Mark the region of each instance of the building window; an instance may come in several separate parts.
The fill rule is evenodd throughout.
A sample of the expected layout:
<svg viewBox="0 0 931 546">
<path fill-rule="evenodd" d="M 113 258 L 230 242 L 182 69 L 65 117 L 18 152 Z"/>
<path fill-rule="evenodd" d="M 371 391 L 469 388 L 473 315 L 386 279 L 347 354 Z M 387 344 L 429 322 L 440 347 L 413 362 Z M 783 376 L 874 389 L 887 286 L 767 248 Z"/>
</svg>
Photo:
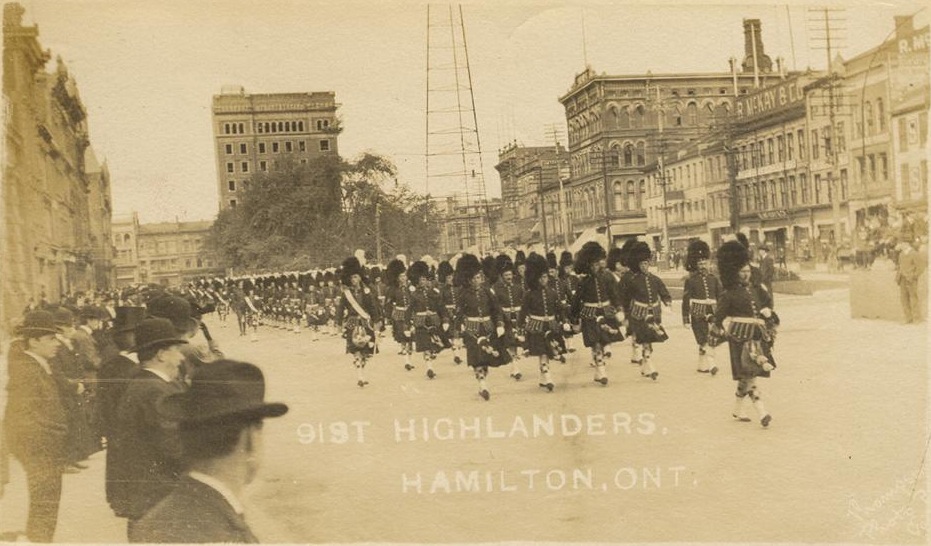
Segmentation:
<svg viewBox="0 0 931 546">
<path fill-rule="evenodd" d="M 302 158 L 300 161 L 301 166 L 302 165 L 306 165 L 307 164 L 307 160 L 306 158 Z"/>
<path fill-rule="evenodd" d="M 288 154 L 289 153 L 293 151 L 293 146 L 291 141 L 285 141 L 285 150 Z"/>
<path fill-rule="evenodd" d="M 240 154 L 247 154 L 247 144 L 245 143 L 241 143 L 240 146 Z"/>
<path fill-rule="evenodd" d="M 804 130 L 800 129 L 797 133 L 798 147 L 798 159 L 802 161 L 806 159 L 806 141 L 804 135 Z"/>
<path fill-rule="evenodd" d="M 228 183 L 228 191 L 233 192 L 237 191 L 236 190 L 236 184 L 235 180 L 229 180 Z"/>
<path fill-rule="evenodd" d="M 277 126 L 278 132 L 284 132 L 284 123 L 280 121 L 278 123 L 277 121 Z"/>
<path fill-rule="evenodd" d="M 847 169 L 840 169 L 840 181 L 841 201 L 846 201 L 848 197 L 848 173 Z"/>
<path fill-rule="evenodd" d="M 262 123 L 256 123 L 255 129 L 257 133 L 263 133 L 264 124 Z"/>
<path fill-rule="evenodd" d="M 326 130 L 329 126 L 329 120 L 323 119 L 319 119 L 317 120 L 316 121 L 316 127 L 318 131 Z"/>
<path fill-rule="evenodd" d="M 877 180 L 876 161 L 875 155 L 871 153 L 868 157 L 869 179 L 873 181 Z"/>
<path fill-rule="evenodd" d="M 263 160 L 261 161 L 260 162 L 260 170 L 263 172 L 267 172 L 268 170 L 267 165 L 267 161 Z"/>
<path fill-rule="evenodd" d="M 272 142 L 272 152 L 274 153 L 278 153 L 279 151 L 279 142 Z"/>
<path fill-rule="evenodd" d="M 873 108 L 871 102 L 867 101 L 864 105 L 864 116 L 866 124 L 867 135 L 872 135 L 874 131 L 874 125 Z"/>
<path fill-rule="evenodd" d="M 697 105 L 693 102 L 688 104 L 687 109 L 686 115 L 687 119 L 687 124 L 690 126 L 698 126 L 698 109 Z"/>
<path fill-rule="evenodd" d="M 191 266 L 191 260 L 189 259 L 185 259 L 185 268 L 190 268 Z"/>
<path fill-rule="evenodd" d="M 228 162 L 227 165 L 227 172 L 229 173 L 233 173 L 234 171 L 234 165 L 232 162 Z"/>
<path fill-rule="evenodd" d="M 835 133 L 837 144 L 837 152 L 842 153 L 846 152 L 846 143 L 845 126 L 843 121 L 841 121 L 836 123 Z"/>
<path fill-rule="evenodd" d="M 242 162 L 241 165 L 241 172 L 246 173 L 250 172 L 249 171 L 249 163 L 247 162 Z"/>
<path fill-rule="evenodd" d="M 811 156 L 813 160 L 819 159 L 820 155 L 820 151 L 819 149 L 820 145 L 818 131 L 816 130 L 811 130 L 811 136 L 812 154 Z"/>
<path fill-rule="evenodd" d="M 228 123 L 224 124 L 224 134 L 230 134 L 230 125 L 231 124 Z"/>
<path fill-rule="evenodd" d="M 623 166 L 633 166 L 633 145 L 628 143 L 624 147 L 624 159 Z"/>
<path fill-rule="evenodd" d="M 777 138 L 777 152 L 778 156 L 777 157 L 779 162 L 785 162 L 785 141 L 784 136 L 780 135 Z"/>
<path fill-rule="evenodd" d="M 329 151 L 330 149 L 330 141 L 326 139 L 319 141 L 319 147 L 320 151 Z"/>
<path fill-rule="evenodd" d="M 285 132 L 291 132 L 291 123 L 290 121 L 286 121 L 285 124 Z"/>
<path fill-rule="evenodd" d="M 645 166 L 645 143 L 640 141 L 637 145 L 636 154 L 636 164 L 639 166 Z"/>
<path fill-rule="evenodd" d="M 639 206 L 637 202 L 635 182 L 633 181 L 627 181 L 627 204 L 628 210 L 633 211 L 638 210 Z"/>
<path fill-rule="evenodd" d="M 277 133 L 277 124 L 274 122 L 273 121 L 270 125 L 271 133 Z"/>
<path fill-rule="evenodd" d="M 230 199 L 229 202 L 230 207 L 232 208 L 236 208 L 237 204 L 237 200 L 235 199 Z"/>
<path fill-rule="evenodd" d="M 772 138 L 768 138 L 767 141 L 768 163 L 767 164 L 771 165 L 775 163 L 774 143 Z"/>
<path fill-rule="evenodd" d="M 614 188 L 614 203 L 613 209 L 616 211 L 620 211 L 625 210 L 624 195 L 623 186 L 620 181 L 615 181 L 613 186 Z"/>
<path fill-rule="evenodd" d="M 264 154 L 266 153 L 266 145 L 264 142 L 260 142 L 259 144 L 258 142 L 258 149 L 259 153 Z"/>
<path fill-rule="evenodd" d="M 809 202 L 809 194 L 808 183 L 806 174 L 799 174 L 800 186 L 800 204 L 805 204 Z"/>
<path fill-rule="evenodd" d="M 885 123 L 885 113 L 883 100 L 879 97 L 876 101 L 877 124 L 879 132 L 883 132 L 886 128 Z"/>
<path fill-rule="evenodd" d="M 814 174 L 814 203 L 817 204 L 821 203 L 822 190 L 822 179 L 820 174 Z"/>
<path fill-rule="evenodd" d="M 233 147 L 232 144 L 226 144 L 225 147 L 225 151 L 227 155 L 232 155 L 233 151 Z"/>
<path fill-rule="evenodd" d="M 300 152 L 306 152 L 306 142 L 302 140 L 300 141 L 298 141 L 298 148 Z"/>
<path fill-rule="evenodd" d="M 795 176 L 789 176 L 788 182 L 789 186 L 790 198 L 789 205 L 794 207 L 797 203 L 797 185 Z"/>
<path fill-rule="evenodd" d="M 787 159 L 791 161 L 794 159 L 794 136 L 791 132 L 786 135 L 786 143 Z"/>
</svg>

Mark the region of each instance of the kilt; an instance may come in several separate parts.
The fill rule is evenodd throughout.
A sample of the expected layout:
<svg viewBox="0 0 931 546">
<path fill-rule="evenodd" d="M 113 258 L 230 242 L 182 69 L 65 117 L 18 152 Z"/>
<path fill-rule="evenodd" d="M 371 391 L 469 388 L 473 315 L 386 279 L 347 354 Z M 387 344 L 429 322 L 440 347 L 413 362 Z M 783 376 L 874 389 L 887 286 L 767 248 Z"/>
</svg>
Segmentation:
<svg viewBox="0 0 931 546">
<path fill-rule="evenodd" d="M 739 341 L 729 338 L 728 342 L 732 376 L 734 380 L 748 379 L 754 377 L 762 377 L 766 378 L 770 377 L 770 372 L 764 371 L 760 371 L 751 375 L 746 373 L 742 364 L 742 359 L 744 356 L 744 346 L 750 341 Z M 763 353 L 775 367 L 775 361 L 772 355 L 772 345 L 766 342 L 759 342 Z"/>
<path fill-rule="evenodd" d="M 428 352 L 439 352 L 444 348 L 445 344 L 442 334 L 441 323 L 440 317 L 435 313 L 422 314 L 418 313 L 413 318 L 414 327 L 413 332 L 413 338 L 415 346 L 415 351 L 419 353 Z"/>
<path fill-rule="evenodd" d="M 550 358 L 556 358 L 566 352 L 564 340 L 560 323 L 553 316 L 541 317 L 529 316 L 525 325 L 526 338 L 526 348 L 531 356 L 546 356 Z"/>
<path fill-rule="evenodd" d="M 351 316 L 345 318 L 343 326 L 343 336 L 346 340 L 346 353 L 357 355 L 370 356 L 377 353 L 378 351 L 375 333 L 367 321 L 358 316 Z M 358 346 L 354 341 L 354 337 L 363 333 L 367 336 L 368 343 L 363 347 Z"/>
<path fill-rule="evenodd" d="M 709 344 L 709 322 L 706 317 L 692 317 L 690 321 L 690 326 L 697 344 L 703 346 Z"/>
<path fill-rule="evenodd" d="M 473 318 L 466 317 L 465 322 L 465 330 L 462 335 L 467 357 L 467 364 L 471 367 L 498 367 L 511 362 L 511 357 L 501 339 L 496 336 L 494 324 L 489 317 Z"/>
</svg>

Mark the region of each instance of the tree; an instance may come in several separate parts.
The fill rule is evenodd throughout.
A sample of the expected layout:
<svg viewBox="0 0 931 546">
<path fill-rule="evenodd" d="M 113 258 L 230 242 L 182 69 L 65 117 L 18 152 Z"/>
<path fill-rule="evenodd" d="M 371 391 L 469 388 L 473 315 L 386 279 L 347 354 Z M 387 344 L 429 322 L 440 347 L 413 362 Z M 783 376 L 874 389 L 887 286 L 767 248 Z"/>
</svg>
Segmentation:
<svg viewBox="0 0 931 546">
<path fill-rule="evenodd" d="M 433 252 L 439 237 L 434 208 L 426 197 L 417 195 L 398 182 L 396 168 L 388 159 L 372 154 L 364 154 L 355 161 L 347 161 L 337 156 L 327 155 L 300 165 L 286 157 L 274 172 L 257 174 L 252 177 L 238 207 L 221 211 L 214 225 L 209 243 L 226 266 L 242 271 L 307 269 L 335 265 L 359 248 L 375 257 L 376 216 L 380 219 L 382 244 L 387 253 L 405 253 L 416 255 Z"/>
</svg>

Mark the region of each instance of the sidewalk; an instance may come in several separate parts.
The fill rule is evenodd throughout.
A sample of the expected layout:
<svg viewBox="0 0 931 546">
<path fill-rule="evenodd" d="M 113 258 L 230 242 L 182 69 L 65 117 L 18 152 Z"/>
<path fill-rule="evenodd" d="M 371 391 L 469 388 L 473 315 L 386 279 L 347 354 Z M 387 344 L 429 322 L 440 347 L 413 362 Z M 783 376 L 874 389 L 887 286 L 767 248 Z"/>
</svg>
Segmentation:
<svg viewBox="0 0 931 546">
<path fill-rule="evenodd" d="M 91 456 L 85 463 L 90 467 L 75 474 L 64 474 L 62 496 L 54 543 L 92 542 L 97 543 L 126 543 L 126 520 L 114 516 L 105 499 L 104 481 L 105 473 L 105 452 L 101 451 Z M 10 482 L 5 487 L 4 495 L 0 500 L 0 533 L 24 532 L 28 507 L 28 497 L 24 472 L 17 461 L 10 460 Z M 19 541 L 25 541 L 25 536 L 20 536 Z"/>
</svg>

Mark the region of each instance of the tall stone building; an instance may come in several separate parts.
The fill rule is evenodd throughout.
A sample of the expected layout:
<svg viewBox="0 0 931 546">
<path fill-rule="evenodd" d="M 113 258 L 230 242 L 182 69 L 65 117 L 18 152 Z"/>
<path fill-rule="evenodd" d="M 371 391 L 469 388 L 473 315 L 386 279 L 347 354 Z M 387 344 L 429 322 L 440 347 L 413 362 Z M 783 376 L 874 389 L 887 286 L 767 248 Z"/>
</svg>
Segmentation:
<svg viewBox="0 0 931 546">
<path fill-rule="evenodd" d="M 596 232 L 608 235 L 610 244 L 618 244 L 626 238 L 645 235 L 647 226 L 644 204 L 646 197 L 646 172 L 649 166 L 662 160 L 668 152 L 687 142 L 699 139 L 715 128 L 725 124 L 734 107 L 734 98 L 751 92 L 756 85 L 778 80 L 782 75 L 771 70 L 771 63 L 763 52 L 759 20 L 744 20 L 748 60 L 742 64 L 750 69 L 738 70 L 737 59 L 730 59 L 731 70 L 715 73 L 616 75 L 597 74 L 590 68 L 577 75 L 569 91 L 559 99 L 565 109 L 568 128 L 571 177 L 568 187 L 573 235 L 582 239 L 593 237 Z"/>
<path fill-rule="evenodd" d="M 44 297 L 53 302 L 70 292 L 109 288 L 109 256 L 110 192 L 109 176 L 94 163 L 89 171 L 85 160 L 90 144 L 87 126 L 87 114 L 73 77 L 59 57 L 53 73 L 45 72 L 46 65 L 51 58 L 50 52 L 42 49 L 38 39 L 38 25 L 22 26 L 24 8 L 15 2 L 3 5 L 3 99 L 5 112 L 4 137 L 4 166 L 2 196 L 4 230 L 0 255 L 2 262 L 3 326 L 18 315 L 29 300 Z"/>
<path fill-rule="evenodd" d="M 272 171 L 285 160 L 303 163 L 322 154 L 338 154 L 337 136 L 341 132 L 334 92 L 259 94 L 246 94 L 244 88 L 239 86 L 225 86 L 220 94 L 213 97 L 212 117 L 217 163 L 217 184 L 220 209 L 236 207 L 253 174 Z"/>
<path fill-rule="evenodd" d="M 561 179 L 568 179 L 568 153 L 562 146 L 544 146 L 532 147 L 510 144 L 499 151 L 498 163 L 495 167 L 501 180 L 502 194 L 501 218 L 496 225 L 497 245 L 502 246 L 520 246 L 545 242 L 552 246 L 564 245 L 568 229 L 568 198 L 561 190 Z"/>
</svg>

